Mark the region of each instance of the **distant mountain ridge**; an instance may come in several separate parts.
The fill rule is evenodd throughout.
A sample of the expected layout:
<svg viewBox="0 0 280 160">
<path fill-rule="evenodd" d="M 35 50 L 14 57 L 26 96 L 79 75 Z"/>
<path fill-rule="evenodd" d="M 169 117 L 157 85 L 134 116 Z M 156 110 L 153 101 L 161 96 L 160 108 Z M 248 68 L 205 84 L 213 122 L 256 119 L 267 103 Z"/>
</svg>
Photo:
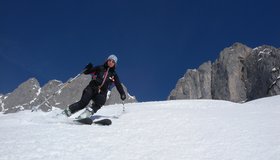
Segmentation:
<svg viewBox="0 0 280 160">
<path fill-rule="evenodd" d="M 51 80 L 41 88 L 37 79 L 31 78 L 19 85 L 17 89 L 12 92 L 5 95 L 0 95 L 0 112 L 9 113 L 14 113 L 23 110 L 30 110 L 34 107 L 38 106 L 39 104 L 44 103 L 38 108 L 44 111 L 50 111 L 53 107 L 64 108 L 73 103 L 80 100 L 82 93 L 83 89 L 87 86 L 91 79 L 91 76 L 87 75 L 82 75 L 74 80 L 59 92 L 52 97 L 47 102 L 43 103 L 46 99 L 51 96 L 57 91 L 65 84 L 60 81 L 56 80 Z M 108 93 L 107 99 L 108 99 L 105 105 L 113 104 L 118 103 L 122 103 L 119 93 L 113 89 L 113 91 Z M 137 100 L 134 96 L 130 96 L 128 92 L 127 93 L 127 88 L 123 85 L 125 91 L 127 95 L 127 100 L 126 98 L 125 103 L 130 103 L 137 102 Z"/>
<path fill-rule="evenodd" d="M 173 89 L 168 97 L 169 100 L 180 99 L 215 99 L 226 100 L 234 102 L 243 102 L 269 96 L 278 95 L 280 94 L 280 49 L 266 45 L 260 46 L 253 49 L 241 43 L 234 43 L 233 45 L 221 51 L 218 59 L 213 64 L 209 61 L 204 63 L 197 69 L 188 69 L 184 76 L 180 79 L 178 81 L 175 88 Z"/>
</svg>

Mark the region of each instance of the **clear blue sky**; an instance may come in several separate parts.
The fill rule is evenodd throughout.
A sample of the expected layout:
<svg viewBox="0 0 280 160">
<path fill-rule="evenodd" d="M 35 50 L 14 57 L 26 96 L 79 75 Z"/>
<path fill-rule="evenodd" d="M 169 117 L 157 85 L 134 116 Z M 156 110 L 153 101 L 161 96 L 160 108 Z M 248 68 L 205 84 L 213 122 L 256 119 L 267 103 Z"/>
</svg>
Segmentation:
<svg viewBox="0 0 280 160">
<path fill-rule="evenodd" d="M 165 100 L 176 84 L 177 80 L 183 76 L 187 69 L 196 68 L 201 64 L 209 60 L 213 61 L 218 57 L 219 53 L 223 48 L 231 46 L 235 42 L 240 42 L 253 48 L 265 44 L 279 47 L 280 37 L 280 29 L 279 12 L 280 0 L 268 0 L 264 1 L 256 0 L 153 0 L 134 1 L 130 0 L 52 0 L 43 1 L 37 0 L 0 0 L 0 93 L 7 93 L 12 91 L 21 83 L 32 77 L 37 78 L 42 86 L 50 80 L 55 79 L 65 81 L 79 73 L 87 63 L 91 62 L 96 65 L 103 64 L 108 55 L 116 54 L 119 59 L 117 70 L 121 80 L 128 88 L 129 92 L 137 97 L 139 101 Z"/>
</svg>

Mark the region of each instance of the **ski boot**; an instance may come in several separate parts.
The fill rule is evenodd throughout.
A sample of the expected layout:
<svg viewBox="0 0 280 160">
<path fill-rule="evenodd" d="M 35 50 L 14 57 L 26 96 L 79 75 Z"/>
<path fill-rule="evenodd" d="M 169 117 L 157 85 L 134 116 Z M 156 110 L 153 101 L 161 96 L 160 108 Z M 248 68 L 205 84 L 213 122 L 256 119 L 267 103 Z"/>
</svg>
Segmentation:
<svg viewBox="0 0 280 160">
<path fill-rule="evenodd" d="M 62 115 L 64 115 L 68 117 L 70 117 L 72 114 L 68 106 L 62 113 Z"/>
<path fill-rule="evenodd" d="M 94 110 L 92 108 L 88 107 L 87 107 L 84 112 L 79 115 L 76 119 L 80 120 L 81 119 L 89 118 L 94 114 Z"/>
</svg>

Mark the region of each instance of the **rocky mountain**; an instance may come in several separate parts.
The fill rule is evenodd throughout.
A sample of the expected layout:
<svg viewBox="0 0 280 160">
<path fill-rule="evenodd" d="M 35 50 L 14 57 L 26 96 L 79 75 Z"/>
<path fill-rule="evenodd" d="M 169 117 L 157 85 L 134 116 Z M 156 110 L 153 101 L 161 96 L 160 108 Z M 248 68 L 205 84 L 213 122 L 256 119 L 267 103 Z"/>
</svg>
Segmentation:
<svg viewBox="0 0 280 160">
<path fill-rule="evenodd" d="M 68 83 L 71 79 L 64 83 L 60 81 L 56 80 L 51 80 L 41 88 L 39 82 L 35 78 L 31 78 L 25 82 L 19 85 L 13 92 L 6 95 L 0 95 L 0 111 L 6 113 L 12 113 L 17 112 L 23 110 L 30 110 L 39 105 L 40 105 L 39 109 L 46 111 L 50 111 L 53 107 L 64 108 L 69 105 L 77 101 L 81 98 L 82 92 L 85 87 L 90 82 L 91 76 L 87 75 L 82 75 L 70 83 Z M 114 87 L 108 96 L 108 99 L 106 105 L 118 103 L 122 103 L 121 99 L 119 94 Z M 127 95 L 127 100 L 126 98 L 125 103 L 130 103 L 137 102 L 136 98 L 129 95 L 125 86 L 124 87 L 125 91 Z M 46 101 L 50 97 L 50 99 Z M 62 89 L 60 88 L 65 87 Z"/>
<path fill-rule="evenodd" d="M 280 94 L 280 49 L 270 46 L 264 45 L 253 49 L 241 43 L 236 43 L 231 46 L 221 51 L 218 59 L 214 63 L 208 62 L 204 63 L 197 69 L 187 70 L 186 74 L 177 82 L 175 89 L 173 89 L 168 97 L 169 100 L 178 99 L 216 99 L 227 100 L 235 102 L 243 102 L 263 97 L 276 95 Z"/>
<path fill-rule="evenodd" d="M 2 102 L 4 98 L 4 95 L 2 94 L 0 94 L 0 112 L 4 111 L 4 104 Z"/>
<path fill-rule="evenodd" d="M 118 92 L 116 87 L 114 87 L 108 95 L 107 100 L 105 104 L 105 105 L 116 104 L 120 104 L 122 103 L 122 99 L 121 101 L 120 96 Z M 137 101 L 135 96 L 131 96 L 128 92 L 126 87 L 122 84 L 123 86 L 123 88 L 126 93 L 126 97 L 127 97 L 125 101 L 125 103 L 132 103 L 137 102 Z"/>
</svg>

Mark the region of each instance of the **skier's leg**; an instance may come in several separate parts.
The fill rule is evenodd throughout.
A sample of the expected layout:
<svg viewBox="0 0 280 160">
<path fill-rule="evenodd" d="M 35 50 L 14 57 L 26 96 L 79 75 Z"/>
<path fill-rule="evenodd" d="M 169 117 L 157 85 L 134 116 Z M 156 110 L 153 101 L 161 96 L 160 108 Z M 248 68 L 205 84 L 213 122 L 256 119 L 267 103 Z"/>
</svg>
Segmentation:
<svg viewBox="0 0 280 160">
<path fill-rule="evenodd" d="M 88 85 L 83 91 L 82 96 L 80 100 L 80 101 L 77 102 L 69 106 L 69 109 L 71 113 L 72 114 L 84 108 L 88 105 L 94 94 L 94 90 Z"/>
<path fill-rule="evenodd" d="M 93 99 L 94 102 L 93 103 L 91 108 L 92 108 L 94 113 L 95 113 L 105 104 L 106 100 L 106 96 L 102 94 L 97 94 Z"/>
<path fill-rule="evenodd" d="M 77 117 L 77 119 L 81 119 L 88 118 L 90 117 L 100 109 L 105 103 L 106 99 L 104 95 L 100 94 L 96 94 L 93 98 L 92 100 L 94 101 L 92 105 L 92 107 L 87 107 L 84 112 Z"/>
</svg>

